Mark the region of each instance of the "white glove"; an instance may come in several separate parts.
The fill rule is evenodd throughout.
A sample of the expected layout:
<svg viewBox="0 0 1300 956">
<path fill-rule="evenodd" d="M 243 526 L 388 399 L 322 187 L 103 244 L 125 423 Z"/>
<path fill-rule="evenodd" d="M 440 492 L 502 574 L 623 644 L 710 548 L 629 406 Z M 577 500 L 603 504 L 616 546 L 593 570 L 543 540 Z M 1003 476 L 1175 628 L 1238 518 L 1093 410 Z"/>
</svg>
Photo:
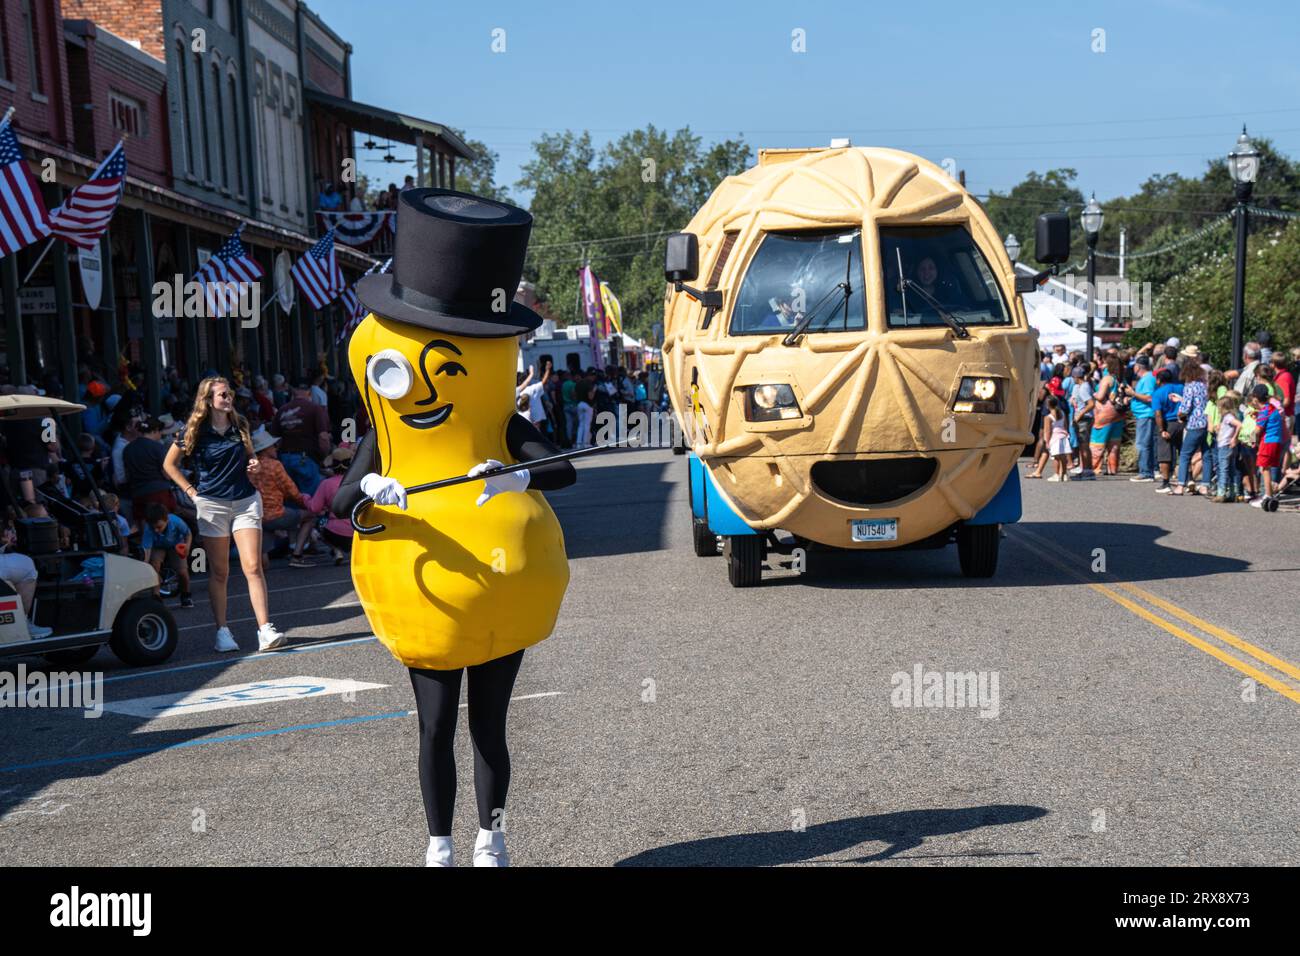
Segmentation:
<svg viewBox="0 0 1300 956">
<path fill-rule="evenodd" d="M 390 477 L 385 477 L 375 473 L 368 473 L 362 479 L 360 485 L 362 492 L 379 505 L 396 505 L 402 510 L 406 510 L 407 504 L 407 493 L 405 487 L 395 479 Z"/>
<path fill-rule="evenodd" d="M 518 471 L 484 478 L 484 489 L 475 503 L 480 507 L 496 495 L 505 492 L 521 492 L 527 489 L 530 479 L 529 469 L 522 469 Z M 473 477 L 489 470 L 503 467 L 503 463 L 493 459 L 489 459 L 470 469 L 466 475 Z"/>
</svg>

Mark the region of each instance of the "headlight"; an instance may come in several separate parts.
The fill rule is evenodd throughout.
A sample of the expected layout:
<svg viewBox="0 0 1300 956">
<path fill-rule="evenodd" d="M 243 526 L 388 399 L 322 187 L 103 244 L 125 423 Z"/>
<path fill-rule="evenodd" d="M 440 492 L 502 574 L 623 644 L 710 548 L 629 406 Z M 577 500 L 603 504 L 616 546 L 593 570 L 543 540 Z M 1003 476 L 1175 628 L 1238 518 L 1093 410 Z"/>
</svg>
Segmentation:
<svg viewBox="0 0 1300 956">
<path fill-rule="evenodd" d="M 745 419 L 752 422 L 776 421 L 801 418 L 802 414 L 791 386 L 784 384 L 761 384 L 744 388 Z"/>
<path fill-rule="evenodd" d="M 1000 378 L 984 377 L 963 377 L 952 410 L 957 413 L 972 413 L 1001 414 L 1004 410 L 1004 380 Z"/>
</svg>

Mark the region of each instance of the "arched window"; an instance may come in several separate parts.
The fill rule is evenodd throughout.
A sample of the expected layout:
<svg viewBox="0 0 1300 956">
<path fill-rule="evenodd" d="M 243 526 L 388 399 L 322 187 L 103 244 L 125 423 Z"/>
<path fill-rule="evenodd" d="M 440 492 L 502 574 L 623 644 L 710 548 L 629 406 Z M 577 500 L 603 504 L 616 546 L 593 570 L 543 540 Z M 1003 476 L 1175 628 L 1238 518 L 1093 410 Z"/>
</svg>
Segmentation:
<svg viewBox="0 0 1300 956">
<path fill-rule="evenodd" d="M 196 173 L 193 156 L 191 138 L 194 127 L 192 106 L 190 98 L 186 64 L 186 48 L 183 40 L 178 38 L 176 42 L 177 54 L 176 63 L 179 80 L 179 95 L 181 100 L 183 121 L 180 137 L 185 170 L 189 173 Z"/>
<path fill-rule="evenodd" d="M 213 181 L 209 128 L 205 112 L 207 108 L 206 88 L 203 65 L 202 55 L 196 52 L 194 56 L 196 77 L 196 88 L 198 108 L 197 116 L 200 133 L 200 138 L 205 182 L 209 183 Z"/>
<path fill-rule="evenodd" d="M 213 90 L 216 107 L 216 113 L 219 142 L 218 146 L 220 157 L 221 185 L 228 190 L 230 186 L 228 155 L 228 145 L 225 135 L 227 127 L 221 78 L 221 68 L 218 59 L 214 56 L 212 65 L 213 81 Z"/>
</svg>

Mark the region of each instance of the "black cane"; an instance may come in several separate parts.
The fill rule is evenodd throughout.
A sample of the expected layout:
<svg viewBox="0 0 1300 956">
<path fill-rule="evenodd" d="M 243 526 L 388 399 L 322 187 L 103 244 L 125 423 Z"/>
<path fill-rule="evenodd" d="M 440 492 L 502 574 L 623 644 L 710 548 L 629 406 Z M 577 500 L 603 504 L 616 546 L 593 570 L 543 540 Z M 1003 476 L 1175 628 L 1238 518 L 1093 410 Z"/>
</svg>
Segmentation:
<svg viewBox="0 0 1300 956">
<path fill-rule="evenodd" d="M 462 475 L 415 485 L 406 489 L 408 495 L 483 479 L 557 462 L 569 460 L 602 451 L 624 447 L 638 447 L 626 442 L 587 447 L 529 461 L 515 463 L 492 469 L 476 475 Z M 386 530 L 383 524 L 365 526 L 360 523 L 359 517 L 363 509 L 374 502 L 370 496 L 364 496 L 352 509 L 350 519 L 354 532 L 363 535 L 372 535 Z"/>
</svg>

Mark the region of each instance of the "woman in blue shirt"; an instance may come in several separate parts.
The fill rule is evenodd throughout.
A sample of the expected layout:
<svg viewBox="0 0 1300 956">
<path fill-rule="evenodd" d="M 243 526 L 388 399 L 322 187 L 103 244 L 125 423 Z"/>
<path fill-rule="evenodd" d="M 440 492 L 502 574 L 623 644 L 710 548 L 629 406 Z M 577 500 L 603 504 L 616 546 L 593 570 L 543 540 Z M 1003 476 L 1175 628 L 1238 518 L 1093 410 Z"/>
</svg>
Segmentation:
<svg viewBox="0 0 1300 956">
<path fill-rule="evenodd" d="M 1178 477 L 1172 494 L 1181 495 L 1186 488 L 1188 494 L 1197 494 L 1192 473 L 1192 461 L 1194 456 L 1203 450 L 1208 430 L 1208 420 L 1206 415 L 1207 391 L 1205 371 L 1196 359 L 1189 357 L 1184 364 L 1182 376 L 1182 395 L 1177 415 L 1184 423 L 1184 431 L 1179 458 Z"/>
<path fill-rule="evenodd" d="M 199 528 L 209 563 L 209 593 L 217 631 L 215 650 L 222 652 L 239 650 L 226 622 L 230 540 L 233 535 L 247 583 L 250 601 L 258 624 L 259 650 L 281 648 L 288 639 L 269 622 L 269 603 L 262 556 L 262 498 L 248 478 L 257 468 L 247 420 L 234 409 L 234 391 L 226 379 L 212 376 L 200 382 L 187 425 L 167 454 L 163 470 L 194 500 Z M 197 474 L 197 485 L 191 484 L 179 466 L 187 458 Z"/>
</svg>

